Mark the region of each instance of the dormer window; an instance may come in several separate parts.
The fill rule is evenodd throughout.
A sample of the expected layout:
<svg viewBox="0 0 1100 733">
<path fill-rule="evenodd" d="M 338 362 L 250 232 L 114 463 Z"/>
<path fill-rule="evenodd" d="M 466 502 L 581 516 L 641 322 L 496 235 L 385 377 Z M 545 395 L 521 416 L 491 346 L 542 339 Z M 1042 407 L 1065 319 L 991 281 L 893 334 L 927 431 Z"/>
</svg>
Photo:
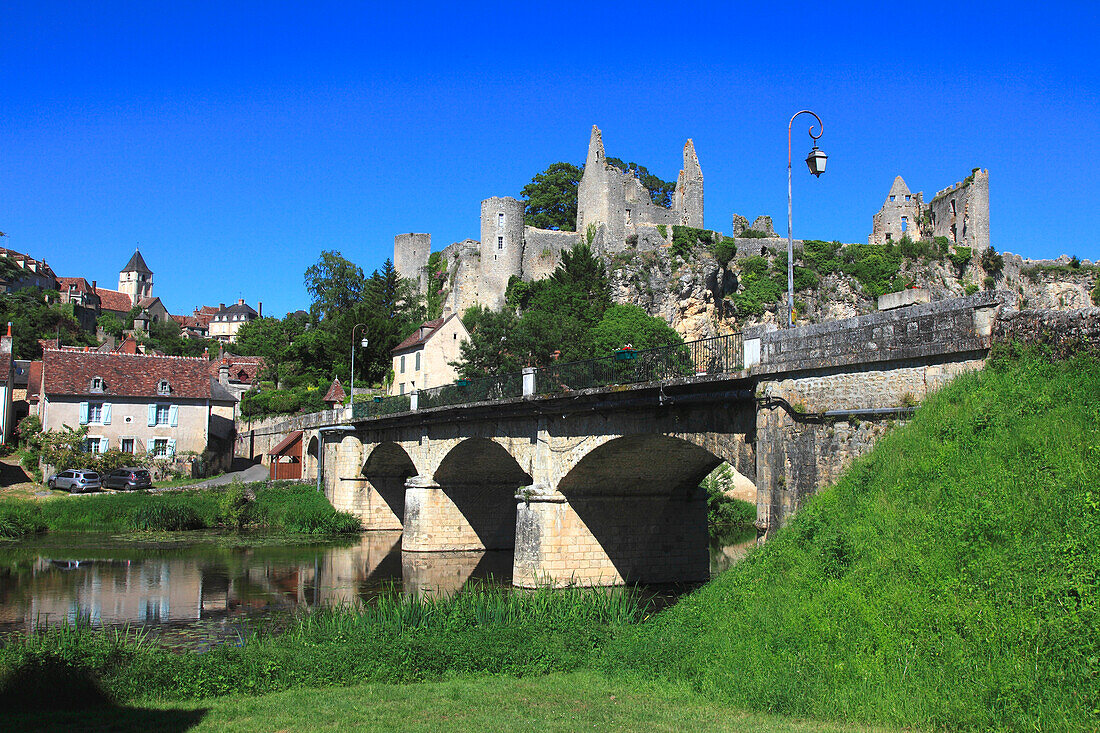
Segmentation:
<svg viewBox="0 0 1100 733">
<path fill-rule="evenodd" d="M 166 395 L 170 394 L 171 390 L 168 380 L 160 380 L 157 387 L 157 391 L 158 395 Z"/>
<path fill-rule="evenodd" d="M 103 379 L 99 377 L 93 377 L 90 383 L 90 392 L 95 393 L 100 393 L 104 392 L 105 385 Z"/>
</svg>

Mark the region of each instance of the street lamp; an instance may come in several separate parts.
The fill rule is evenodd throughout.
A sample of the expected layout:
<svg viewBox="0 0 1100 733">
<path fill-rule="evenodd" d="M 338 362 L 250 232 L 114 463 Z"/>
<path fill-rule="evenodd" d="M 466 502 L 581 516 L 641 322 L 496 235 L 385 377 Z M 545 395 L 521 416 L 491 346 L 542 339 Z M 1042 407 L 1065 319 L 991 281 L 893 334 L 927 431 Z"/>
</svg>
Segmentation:
<svg viewBox="0 0 1100 733">
<path fill-rule="evenodd" d="M 366 324 L 358 323 L 353 326 L 352 334 L 351 359 L 350 402 L 353 416 L 354 414 L 354 401 L 355 349 L 355 333 L 357 329 L 361 327 L 366 328 Z M 368 339 L 364 336 L 361 341 L 361 346 L 365 349 L 368 345 Z"/>
<path fill-rule="evenodd" d="M 812 115 L 817 122 L 818 134 L 814 135 L 814 125 L 809 126 L 809 134 L 814 142 L 813 147 L 806 160 L 810 172 L 818 178 L 823 173 L 826 167 L 827 155 L 817 147 L 816 142 L 821 136 L 823 132 L 823 126 L 819 117 L 813 112 L 809 110 L 801 110 L 793 115 L 788 125 L 788 310 L 787 329 L 793 325 L 793 251 L 792 218 L 792 181 L 791 129 L 795 118 L 799 115 L 804 113 Z"/>
</svg>

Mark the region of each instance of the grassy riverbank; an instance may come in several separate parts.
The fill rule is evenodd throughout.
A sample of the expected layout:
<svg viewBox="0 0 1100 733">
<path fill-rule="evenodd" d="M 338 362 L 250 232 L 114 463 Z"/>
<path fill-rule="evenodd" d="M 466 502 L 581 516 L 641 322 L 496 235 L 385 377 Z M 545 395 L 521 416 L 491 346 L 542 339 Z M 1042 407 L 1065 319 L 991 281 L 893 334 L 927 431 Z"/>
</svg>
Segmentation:
<svg viewBox="0 0 1100 733">
<path fill-rule="evenodd" d="M 234 485 L 198 490 L 160 493 L 136 492 L 53 498 L 43 501 L 0 500 L 0 537 L 14 538 L 44 531 L 130 532 L 195 530 L 222 527 L 259 527 L 296 533 L 323 534 L 360 531 L 360 521 L 352 515 L 336 512 L 326 498 L 311 486 L 285 481 L 244 486 Z"/>
<path fill-rule="evenodd" d="M 780 730 L 827 730 L 831 724 L 804 724 L 797 719 L 940 729 L 1097 729 L 1100 716 L 1100 360 L 1080 358 L 1054 363 L 1029 355 L 995 358 L 984 372 L 960 378 L 920 407 L 911 424 L 887 436 L 834 486 L 809 501 L 787 527 L 731 570 L 651 619 L 625 592 L 508 593 L 486 589 L 444 601 L 388 600 L 373 609 L 325 611 L 299 618 L 278 634 L 260 633 L 202 654 L 172 654 L 150 644 L 85 630 L 61 629 L 0 648 L 0 708 L 34 698 L 64 674 L 90 679 L 119 704 L 148 703 L 154 716 L 171 710 L 217 729 L 260 727 L 476 729 L 615 727 L 627 729 L 737 729 L 751 725 Z M 632 709 L 614 707 L 621 694 Z M 422 683 L 392 686 L 362 682 Z"/>
<path fill-rule="evenodd" d="M 1019 359 L 1000 359 L 980 373 L 961 378 L 923 405 L 909 426 L 886 437 L 834 487 L 815 498 L 772 541 L 723 576 L 613 644 L 599 666 L 612 674 L 685 681 L 698 691 L 737 707 L 818 718 L 971 729 L 1094 729 L 1100 722 L 1100 468 L 1100 362 L 1083 358 L 1052 364 L 1030 355 Z"/>
</svg>

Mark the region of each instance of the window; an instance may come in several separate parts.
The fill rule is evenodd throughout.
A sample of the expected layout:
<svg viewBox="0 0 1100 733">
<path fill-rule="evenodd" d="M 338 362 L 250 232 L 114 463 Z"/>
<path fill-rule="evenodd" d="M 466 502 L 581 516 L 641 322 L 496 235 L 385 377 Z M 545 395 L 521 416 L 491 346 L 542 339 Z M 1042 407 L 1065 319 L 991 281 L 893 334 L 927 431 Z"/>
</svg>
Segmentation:
<svg viewBox="0 0 1100 733">
<path fill-rule="evenodd" d="M 403 383 L 399 383 L 399 394 L 404 396 L 405 392 L 405 383 L 401 382 Z"/>
<path fill-rule="evenodd" d="M 132 438 L 122 438 L 120 446 L 122 452 L 125 453 L 133 454 L 134 450 L 135 440 Z"/>
<path fill-rule="evenodd" d="M 894 195 L 890 195 L 889 197 L 889 201 L 891 202 L 895 202 L 896 198 L 896 196 Z"/>
<path fill-rule="evenodd" d="M 421 352 L 416 352 L 415 356 L 415 360 L 414 371 L 419 371 L 421 367 Z"/>
<path fill-rule="evenodd" d="M 106 452 L 109 448 L 109 440 L 98 436 L 86 436 L 84 443 L 84 450 L 89 453 L 96 454 Z"/>
<path fill-rule="evenodd" d="M 632 224 L 631 209 L 626 207 L 625 212 L 625 218 L 627 226 Z"/>
<path fill-rule="evenodd" d="M 498 250 L 502 250 L 504 246 L 504 241 L 503 237 L 499 237 L 497 238 Z"/>
<path fill-rule="evenodd" d="M 950 203 L 951 213 L 952 215 L 956 215 L 957 212 L 956 207 L 956 202 L 953 198 Z"/>
<path fill-rule="evenodd" d="M 88 402 L 88 422 L 91 423 L 101 424 L 103 419 L 103 402 Z"/>
<path fill-rule="evenodd" d="M 907 217 L 903 216 L 902 218 L 901 227 L 903 233 L 907 233 Z"/>
<path fill-rule="evenodd" d="M 166 380 L 161 380 L 158 384 L 157 391 L 159 395 L 165 395 L 169 394 L 171 390 L 169 382 Z"/>
<path fill-rule="evenodd" d="M 400 362 L 399 371 L 401 374 L 405 373 L 405 355 L 400 356 Z"/>
<path fill-rule="evenodd" d="M 170 417 L 170 406 L 166 404 L 157 404 L 155 410 L 155 425 L 157 426 L 168 425 Z"/>
<path fill-rule="evenodd" d="M 912 195 L 908 194 L 906 195 L 905 196 L 905 200 L 907 203 L 911 201 L 911 196 Z"/>
<path fill-rule="evenodd" d="M 892 234 L 890 233 L 886 233 L 885 238 L 886 236 L 886 241 L 892 241 Z"/>
<path fill-rule="evenodd" d="M 94 393 L 102 393 L 104 390 L 104 382 L 102 378 L 98 377 L 94 377 L 91 381 L 90 387 L 90 391 Z"/>
<path fill-rule="evenodd" d="M 168 447 L 169 443 L 168 439 L 162 438 L 155 438 L 152 442 L 152 455 L 155 457 L 168 457 Z"/>
<path fill-rule="evenodd" d="M 497 226 L 498 230 L 503 229 L 505 221 L 505 213 L 498 213 L 497 220 Z"/>
</svg>

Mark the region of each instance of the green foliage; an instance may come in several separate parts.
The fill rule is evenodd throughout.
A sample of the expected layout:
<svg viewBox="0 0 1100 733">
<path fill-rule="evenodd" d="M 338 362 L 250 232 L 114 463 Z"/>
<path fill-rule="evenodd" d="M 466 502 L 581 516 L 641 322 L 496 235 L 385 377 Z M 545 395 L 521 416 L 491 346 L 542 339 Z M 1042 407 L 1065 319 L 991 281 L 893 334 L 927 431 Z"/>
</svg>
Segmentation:
<svg viewBox="0 0 1100 733">
<path fill-rule="evenodd" d="M 981 258 L 981 266 L 987 273 L 994 274 L 1001 272 L 1003 265 L 1003 256 L 995 251 L 992 246 L 988 246 L 982 253 Z M 1071 268 L 1073 266 L 1071 261 Z"/>
<path fill-rule="evenodd" d="M 895 246 L 889 243 L 885 245 L 855 244 L 844 246 L 841 252 L 841 272 L 855 278 L 870 297 L 875 298 L 886 293 L 900 289 L 905 285 L 898 277 L 902 259 L 902 252 Z"/>
<path fill-rule="evenodd" d="M 530 183 L 523 188 L 521 193 L 525 206 L 524 224 L 544 229 L 573 231 L 576 224 L 578 187 L 582 171 L 578 167 L 566 162 L 558 162 L 551 165 L 544 171 L 535 175 Z"/>
<path fill-rule="evenodd" d="M 971 282 L 967 282 L 964 287 L 965 295 L 969 296 L 975 294 L 980 289 L 978 285 Z"/>
<path fill-rule="evenodd" d="M 589 332 L 590 352 L 593 356 L 606 356 L 628 344 L 636 350 L 683 344 L 682 337 L 662 319 L 649 316 L 644 309 L 634 305 L 617 304 L 607 308 L 600 321 Z"/>
<path fill-rule="evenodd" d="M 37 339 L 51 339 L 60 337 L 62 343 L 72 345 L 97 345 L 94 335 L 81 331 L 70 305 L 63 305 L 56 302 L 57 295 L 56 291 L 44 291 L 38 288 L 28 288 L 9 293 L 0 293 L 0 323 L 9 322 L 13 323 L 13 358 L 31 360 L 41 358 L 42 350 Z"/>
<path fill-rule="evenodd" d="M 721 265 L 724 269 L 732 259 L 736 256 L 737 250 L 736 243 L 733 238 L 723 237 L 711 246 L 711 252 L 720 266 Z"/>
<path fill-rule="evenodd" d="M 672 244 L 670 251 L 674 255 L 688 260 L 697 246 L 702 245 L 708 247 L 714 243 L 717 238 L 717 234 L 710 231 L 674 224 Z"/>
<path fill-rule="evenodd" d="M 785 291 L 785 277 L 783 283 L 779 281 L 779 273 L 771 269 L 767 258 L 758 254 L 741 261 L 739 276 L 741 288 L 733 295 L 733 301 L 738 314 L 742 316 L 752 315 L 757 316 L 762 315 L 767 305 L 777 302 Z"/>
<path fill-rule="evenodd" d="M 661 237 L 667 239 L 668 233 L 666 225 L 662 224 L 658 224 L 656 227 Z"/>
<path fill-rule="evenodd" d="M 712 526 L 732 526 L 753 527 L 756 520 L 756 506 L 746 501 L 730 497 L 728 493 L 734 486 L 734 471 L 728 463 L 722 463 L 701 482 L 700 488 L 706 492 L 708 509 L 708 523 Z"/>
<path fill-rule="evenodd" d="M 428 264 L 428 279 L 426 299 L 426 310 L 425 317 L 430 320 L 440 317 L 443 311 L 443 296 L 448 277 L 447 266 L 441 252 L 433 252 L 429 255 Z"/>
<path fill-rule="evenodd" d="M 961 278 L 963 275 L 972 258 L 973 253 L 971 248 L 967 247 L 956 246 L 949 256 L 952 264 L 956 269 L 958 278 Z"/>
<path fill-rule="evenodd" d="M 1094 286 L 1090 292 L 1091 302 L 1096 306 L 1100 306 L 1100 281 L 1098 281 Z"/>
<path fill-rule="evenodd" d="M 295 482 L 280 481 L 243 486 L 236 484 L 208 489 L 166 493 L 132 492 L 92 495 L 77 499 L 64 497 L 38 502 L 0 499 L 0 533 L 17 530 L 24 534 L 40 531 L 93 531 L 98 532 L 175 531 L 223 527 L 234 529 L 258 527 L 295 533 L 316 534 L 332 534 L 358 532 L 361 528 L 360 520 L 353 515 L 335 511 L 324 495 L 311 486 Z M 15 517 L 5 523 L 4 517 Z"/>
<path fill-rule="evenodd" d="M 768 233 L 752 229 L 746 229 L 736 236 L 739 238 L 767 238 L 771 237 Z"/>
<path fill-rule="evenodd" d="M 313 300 L 312 309 L 314 315 L 323 318 L 330 318 L 361 301 L 366 291 L 366 280 L 362 268 L 346 259 L 339 252 L 332 250 L 323 250 L 317 263 L 306 269 L 304 276 L 306 288 Z"/>
<path fill-rule="evenodd" d="M 606 160 L 608 164 L 617 167 L 624 171 L 633 170 L 635 174 L 649 192 L 652 202 L 667 209 L 671 207 L 671 198 L 676 186 L 675 182 L 665 181 L 650 173 L 646 167 L 633 162 L 627 163 L 618 158 L 608 157 Z"/>
<path fill-rule="evenodd" d="M 589 223 L 586 228 L 586 232 L 585 234 L 586 240 L 586 244 L 591 247 L 595 238 L 597 228 L 594 223 Z"/>
<path fill-rule="evenodd" d="M 804 717 L 875 722 L 892 727 L 978 730 L 1093 729 L 1100 704 L 1100 553 L 1100 376 L 1100 361 L 1081 357 L 1051 364 L 1033 354 L 995 356 L 983 372 L 963 376 L 925 401 L 909 425 L 886 436 L 833 487 L 810 499 L 766 545 L 650 623 L 625 632 L 601 663 L 611 673 L 671 680 L 708 693 L 716 702 Z"/>
<path fill-rule="evenodd" d="M 117 339 L 122 339 L 124 335 L 125 324 L 116 316 L 111 313 L 104 313 L 97 318 L 97 326 L 103 329 L 104 332 L 115 337 Z"/>
<path fill-rule="evenodd" d="M 992 291 L 995 287 L 995 278 L 991 275 L 986 275 L 983 280 L 983 288 L 988 291 Z"/>
<path fill-rule="evenodd" d="M 897 242 L 896 246 L 902 257 L 909 260 L 918 261 L 942 261 L 946 255 L 946 249 L 934 241 L 924 240 L 914 241 L 906 234 Z M 941 238 L 945 243 L 947 238 Z"/>
</svg>

